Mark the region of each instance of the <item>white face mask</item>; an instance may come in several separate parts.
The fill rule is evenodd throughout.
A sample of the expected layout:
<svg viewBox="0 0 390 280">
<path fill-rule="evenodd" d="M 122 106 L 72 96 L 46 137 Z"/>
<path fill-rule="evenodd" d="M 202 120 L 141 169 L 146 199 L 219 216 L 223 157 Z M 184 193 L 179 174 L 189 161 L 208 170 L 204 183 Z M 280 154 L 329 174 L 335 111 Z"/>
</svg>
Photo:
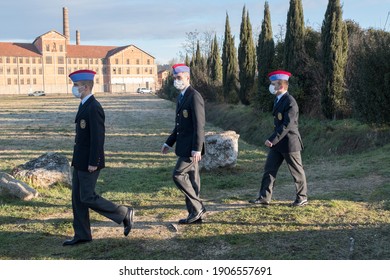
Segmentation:
<svg viewBox="0 0 390 280">
<path fill-rule="evenodd" d="M 175 79 L 174 82 L 174 87 L 179 90 L 181 91 L 185 89 L 185 84 L 183 80 L 181 80 Z"/>
<path fill-rule="evenodd" d="M 73 86 L 72 89 L 72 93 L 76 98 L 80 98 L 81 97 L 81 93 L 79 91 L 79 87 L 77 86 Z"/>
<path fill-rule="evenodd" d="M 274 95 L 276 94 L 275 86 L 272 84 L 270 84 L 269 89 L 270 93 Z"/>
</svg>

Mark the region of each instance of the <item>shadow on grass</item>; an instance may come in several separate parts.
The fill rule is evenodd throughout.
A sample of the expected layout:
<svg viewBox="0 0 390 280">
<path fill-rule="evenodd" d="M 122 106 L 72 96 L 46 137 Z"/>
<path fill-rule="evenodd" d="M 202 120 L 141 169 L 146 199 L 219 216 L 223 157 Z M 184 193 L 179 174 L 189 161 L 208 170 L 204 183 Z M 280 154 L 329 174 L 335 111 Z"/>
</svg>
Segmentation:
<svg viewBox="0 0 390 280">
<path fill-rule="evenodd" d="M 390 248 L 384 245 L 390 242 L 390 230 L 389 225 L 367 227 L 351 230 L 303 230 L 287 232 L 262 232 L 243 234 L 230 233 L 206 237 L 196 236 L 183 238 L 179 236 L 170 239 L 158 240 L 146 236 L 140 237 L 101 238 L 89 243 L 72 247 L 63 247 L 62 242 L 67 238 L 62 235 L 49 234 L 45 232 L 12 232 L 6 231 L 0 232 L 1 250 L 1 258 L 18 260 L 47 259 L 106 260 L 112 259 L 127 260 L 171 260 L 212 259 L 285 260 L 291 259 L 302 260 L 343 260 L 350 259 L 377 260 L 390 259 Z M 202 228 L 211 226 L 212 224 L 194 225 L 188 226 L 186 231 L 202 231 Z M 144 229 L 135 227 L 134 231 Z"/>
</svg>

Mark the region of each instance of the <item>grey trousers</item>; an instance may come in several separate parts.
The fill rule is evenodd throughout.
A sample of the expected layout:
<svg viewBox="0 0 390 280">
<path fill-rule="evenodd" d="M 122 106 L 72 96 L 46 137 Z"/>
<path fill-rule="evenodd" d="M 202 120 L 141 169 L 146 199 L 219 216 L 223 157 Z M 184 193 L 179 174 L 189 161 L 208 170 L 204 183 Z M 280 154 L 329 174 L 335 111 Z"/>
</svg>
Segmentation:
<svg viewBox="0 0 390 280">
<path fill-rule="evenodd" d="M 295 185 L 296 189 L 296 199 L 300 200 L 307 199 L 307 185 L 305 172 L 302 163 L 301 154 L 300 152 L 286 153 L 281 153 L 270 148 L 265 165 L 264 170 L 259 197 L 269 201 L 271 200 L 276 177 L 278 170 L 285 159 L 289 170 L 294 180 Z"/>
<path fill-rule="evenodd" d="M 185 196 L 186 205 L 189 215 L 199 213 L 204 206 L 202 202 L 199 197 L 200 189 L 200 179 L 198 163 L 193 162 L 192 157 L 179 157 L 176 164 L 175 168 L 173 172 L 173 180 L 178 188 L 182 191 Z"/>
<path fill-rule="evenodd" d="M 89 214 L 89 209 L 91 209 L 119 224 L 123 221 L 128 209 L 126 206 L 119 206 L 95 193 L 95 187 L 100 171 L 100 170 L 91 173 L 75 169 L 73 170 L 72 189 L 72 197 L 73 219 L 73 226 L 75 234 L 74 237 L 77 239 L 92 239 Z"/>
</svg>

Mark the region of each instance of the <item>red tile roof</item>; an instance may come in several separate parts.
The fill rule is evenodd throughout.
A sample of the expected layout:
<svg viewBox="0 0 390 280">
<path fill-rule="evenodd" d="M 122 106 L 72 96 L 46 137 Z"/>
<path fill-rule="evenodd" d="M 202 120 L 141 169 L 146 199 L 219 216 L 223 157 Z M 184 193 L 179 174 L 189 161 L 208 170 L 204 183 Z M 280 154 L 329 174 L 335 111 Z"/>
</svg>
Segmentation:
<svg viewBox="0 0 390 280">
<path fill-rule="evenodd" d="M 28 43 L 20 43 L 4 42 L 0 42 L 0 56 L 24 57 L 37 57 L 41 56 L 41 55 L 37 49 L 34 44 Z"/>
<path fill-rule="evenodd" d="M 118 47 L 110 46 L 96 46 L 74 45 L 67 45 L 66 47 L 67 53 L 67 57 L 76 58 L 105 58 L 110 51 L 112 51 Z"/>
</svg>

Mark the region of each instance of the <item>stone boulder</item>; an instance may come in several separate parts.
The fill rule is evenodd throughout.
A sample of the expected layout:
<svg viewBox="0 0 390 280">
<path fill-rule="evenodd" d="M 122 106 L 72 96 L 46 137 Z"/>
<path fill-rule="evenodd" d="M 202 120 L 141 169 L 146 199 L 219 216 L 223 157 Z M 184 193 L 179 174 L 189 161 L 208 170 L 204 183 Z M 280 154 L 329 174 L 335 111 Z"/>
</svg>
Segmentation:
<svg viewBox="0 0 390 280">
<path fill-rule="evenodd" d="M 16 198 L 18 198 L 22 200 L 30 200 L 38 196 L 38 192 L 27 184 L 18 180 L 17 180 L 12 176 L 6 173 L 2 172 L 0 172 L 0 196 L 6 196 Z"/>
<path fill-rule="evenodd" d="M 213 132 L 209 132 L 205 134 L 205 155 L 203 155 L 199 165 L 201 169 L 203 168 L 207 170 L 223 167 L 233 167 L 236 165 L 238 154 L 238 143 L 239 135 L 234 131 L 226 131 L 219 133 Z"/>
<path fill-rule="evenodd" d="M 71 187 L 71 167 L 69 162 L 65 156 L 58 153 L 50 152 L 44 154 L 41 156 L 17 167 L 11 172 L 13 176 L 26 182 L 33 186 L 50 187 L 58 183 Z"/>
</svg>

